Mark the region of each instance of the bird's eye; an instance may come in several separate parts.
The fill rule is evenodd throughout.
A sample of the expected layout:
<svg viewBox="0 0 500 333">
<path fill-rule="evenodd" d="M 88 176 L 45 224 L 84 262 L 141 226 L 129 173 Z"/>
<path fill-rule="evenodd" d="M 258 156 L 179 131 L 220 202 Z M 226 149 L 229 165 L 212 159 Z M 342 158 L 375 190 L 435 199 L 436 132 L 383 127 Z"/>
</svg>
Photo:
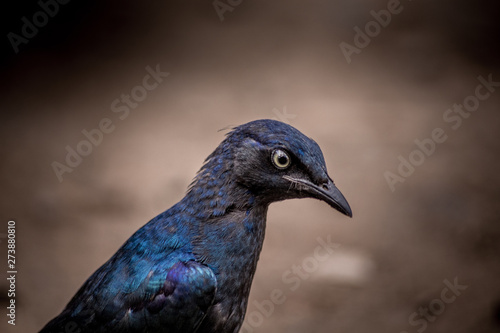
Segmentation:
<svg viewBox="0 0 500 333">
<path fill-rule="evenodd" d="M 284 151 L 280 149 L 277 149 L 272 152 L 272 161 L 275 166 L 279 169 L 285 169 L 289 167 L 291 163 L 291 160 L 288 154 Z"/>
</svg>

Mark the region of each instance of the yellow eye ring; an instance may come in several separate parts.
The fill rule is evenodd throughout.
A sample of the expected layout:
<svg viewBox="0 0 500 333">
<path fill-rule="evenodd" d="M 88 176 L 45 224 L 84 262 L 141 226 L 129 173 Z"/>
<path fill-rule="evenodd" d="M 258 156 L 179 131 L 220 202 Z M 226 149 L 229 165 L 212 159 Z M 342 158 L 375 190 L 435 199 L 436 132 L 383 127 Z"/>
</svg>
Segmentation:
<svg viewBox="0 0 500 333">
<path fill-rule="evenodd" d="M 282 170 L 287 168 L 290 166 L 291 162 L 290 156 L 284 151 L 280 149 L 275 149 L 272 153 L 271 159 L 275 167 Z"/>
</svg>

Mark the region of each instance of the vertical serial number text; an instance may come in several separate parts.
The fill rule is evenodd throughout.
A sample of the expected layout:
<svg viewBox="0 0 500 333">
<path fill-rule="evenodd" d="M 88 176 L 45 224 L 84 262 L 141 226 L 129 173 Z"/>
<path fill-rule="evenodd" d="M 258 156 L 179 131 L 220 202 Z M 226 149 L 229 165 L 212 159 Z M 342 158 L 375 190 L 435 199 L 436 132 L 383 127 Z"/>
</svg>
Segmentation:
<svg viewBox="0 0 500 333">
<path fill-rule="evenodd" d="M 7 294 L 9 301 L 7 308 L 8 323 L 15 326 L 16 314 L 16 276 L 17 272 L 16 265 L 16 222 L 12 220 L 7 222 L 7 244 L 7 272 L 8 288 Z"/>
</svg>

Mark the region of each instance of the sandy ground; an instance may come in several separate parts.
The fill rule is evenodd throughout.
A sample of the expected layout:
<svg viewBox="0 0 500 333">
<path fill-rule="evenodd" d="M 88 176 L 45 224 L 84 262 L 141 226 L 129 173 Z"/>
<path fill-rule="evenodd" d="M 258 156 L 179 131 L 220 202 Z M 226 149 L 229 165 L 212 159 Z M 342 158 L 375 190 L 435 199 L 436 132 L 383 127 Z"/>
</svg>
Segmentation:
<svg viewBox="0 0 500 333">
<path fill-rule="evenodd" d="M 35 332 L 58 313 L 81 285 L 140 226 L 178 201 L 205 159 L 224 137 L 224 128 L 260 118 L 283 119 L 317 141 L 322 148 L 330 174 L 349 201 L 355 216 L 350 220 L 318 201 L 307 199 L 275 203 L 270 208 L 265 242 L 251 294 L 244 332 L 496 332 L 500 329 L 499 198 L 499 123 L 500 87 L 480 88 L 481 78 L 500 81 L 491 17 L 487 11 L 445 1 L 438 5 L 423 1 L 401 4 L 402 11 L 347 63 L 339 45 L 342 41 L 353 44 L 355 26 L 363 27 L 371 20 L 370 11 L 387 8 L 386 1 L 330 2 L 243 2 L 219 17 L 211 2 L 187 4 L 120 5 L 111 2 L 105 7 L 94 4 L 79 12 L 77 6 L 66 9 L 69 17 L 53 24 L 69 28 L 52 36 L 44 35 L 6 62 L 2 99 L 1 192 L 2 254 L 6 251 L 7 220 L 15 219 L 17 235 L 16 326 L 9 325 L 4 313 L 0 326 L 2 332 Z M 85 137 L 82 131 L 95 129 L 106 118 L 114 127 L 60 182 L 52 166 L 54 161 L 65 163 L 66 147 L 76 148 Z M 123 119 L 124 112 L 113 112 L 112 102 L 142 84 L 147 68 L 158 67 L 169 74 Z M 483 97 L 467 116 L 444 119 L 454 104 L 473 103 L 478 88 Z M 397 175 L 401 157 L 419 164 L 391 187 L 385 177 L 388 171 Z M 314 257 L 317 246 L 328 240 L 335 244 L 326 257 Z M 9 303 L 7 279 L 0 280 L 2 312 Z M 428 154 L 420 153 L 415 140 L 427 143 Z M 429 144 L 434 132 L 441 143 Z M 294 273 L 293 267 L 303 267 L 302 274 Z M 81 19 L 69 24 L 73 16 Z"/>
</svg>

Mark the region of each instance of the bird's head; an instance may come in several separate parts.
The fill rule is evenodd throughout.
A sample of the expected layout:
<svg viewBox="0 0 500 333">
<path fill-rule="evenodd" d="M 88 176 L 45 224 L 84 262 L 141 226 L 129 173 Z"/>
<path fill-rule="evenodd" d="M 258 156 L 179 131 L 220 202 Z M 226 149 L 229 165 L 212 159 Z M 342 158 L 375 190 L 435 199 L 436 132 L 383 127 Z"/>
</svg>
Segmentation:
<svg viewBox="0 0 500 333">
<path fill-rule="evenodd" d="M 328 174 L 322 152 L 317 143 L 290 125 L 274 120 L 258 120 L 244 124 L 233 129 L 218 149 L 220 154 L 227 152 L 231 157 L 232 182 L 236 182 L 270 203 L 286 199 L 311 197 L 324 201 L 342 213 L 350 217 L 353 215 L 348 203 Z"/>
</svg>

